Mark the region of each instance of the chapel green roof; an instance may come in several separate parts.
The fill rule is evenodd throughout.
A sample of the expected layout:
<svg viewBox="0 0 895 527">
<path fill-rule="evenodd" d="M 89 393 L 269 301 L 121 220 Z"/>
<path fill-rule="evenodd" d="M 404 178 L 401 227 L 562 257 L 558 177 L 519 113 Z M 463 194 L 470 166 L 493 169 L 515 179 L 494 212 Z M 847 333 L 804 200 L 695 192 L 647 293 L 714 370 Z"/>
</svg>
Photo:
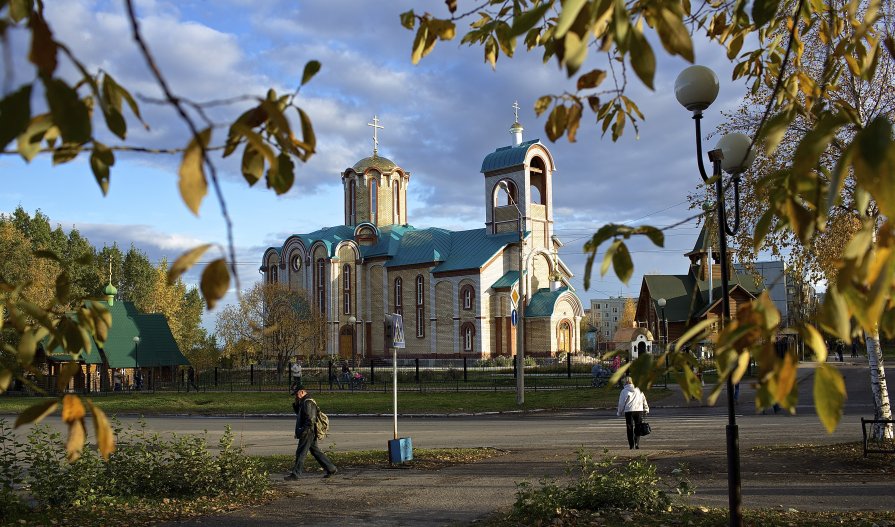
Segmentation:
<svg viewBox="0 0 895 527">
<path fill-rule="evenodd" d="M 541 288 L 531 297 L 527 306 L 526 305 L 524 316 L 528 318 L 549 317 L 553 315 L 556 302 L 561 295 L 569 290 L 567 287 L 562 287 L 552 292 L 549 288 Z"/>
<path fill-rule="evenodd" d="M 502 147 L 489 154 L 484 158 L 480 172 L 486 173 L 523 164 L 529 148 L 534 144 L 539 143 L 539 139 L 532 139 L 534 140 L 524 141 L 518 145 L 514 145 Z"/>
</svg>

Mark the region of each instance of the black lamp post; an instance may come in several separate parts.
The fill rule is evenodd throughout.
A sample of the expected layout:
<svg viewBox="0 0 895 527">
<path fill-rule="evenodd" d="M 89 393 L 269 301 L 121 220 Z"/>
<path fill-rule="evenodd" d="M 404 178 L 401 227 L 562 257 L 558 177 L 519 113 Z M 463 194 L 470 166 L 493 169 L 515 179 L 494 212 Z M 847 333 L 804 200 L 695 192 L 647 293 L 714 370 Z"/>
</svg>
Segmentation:
<svg viewBox="0 0 895 527">
<path fill-rule="evenodd" d="M 665 313 L 666 299 L 664 298 L 659 298 L 657 302 L 658 305 L 661 310 L 661 321 L 659 322 L 660 338 L 665 356 L 665 364 L 666 368 L 665 373 L 665 387 L 668 388 L 668 372 L 669 360 L 667 352 L 668 352 L 668 332 L 667 321 Z"/>
<path fill-rule="evenodd" d="M 137 389 L 141 388 L 140 376 L 139 367 L 139 350 L 140 336 L 134 336 L 133 340 L 135 347 L 135 357 L 134 378 L 134 382 Z"/>
<path fill-rule="evenodd" d="M 739 176 L 751 163 L 755 155 L 751 148 L 751 140 L 743 134 L 734 133 L 723 136 L 714 150 L 707 153 L 712 165 L 712 177 L 715 185 L 721 271 L 722 328 L 730 318 L 728 271 L 727 236 L 736 234 L 739 224 Z M 702 118 L 702 112 L 714 102 L 719 90 L 718 78 L 712 70 L 706 67 L 695 65 L 682 70 L 675 83 L 675 95 L 679 102 L 687 109 L 693 112 L 696 130 L 697 162 L 702 180 L 708 183 L 710 179 L 705 170 L 702 158 L 702 144 L 700 123 Z M 736 422 L 733 380 L 727 377 L 728 424 L 726 428 L 729 498 L 729 526 L 741 527 L 743 523 L 738 428 Z M 721 170 L 730 173 L 734 191 L 734 204 L 733 227 L 728 227 L 725 206 L 725 192 Z"/>
</svg>

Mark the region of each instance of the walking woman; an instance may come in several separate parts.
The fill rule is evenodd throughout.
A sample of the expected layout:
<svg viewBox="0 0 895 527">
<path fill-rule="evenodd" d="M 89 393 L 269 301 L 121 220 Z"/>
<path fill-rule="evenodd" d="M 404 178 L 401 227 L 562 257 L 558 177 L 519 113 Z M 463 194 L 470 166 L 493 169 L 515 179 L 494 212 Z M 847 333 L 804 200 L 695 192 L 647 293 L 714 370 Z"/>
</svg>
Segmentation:
<svg viewBox="0 0 895 527">
<path fill-rule="evenodd" d="M 631 377 L 627 376 L 625 379 L 625 383 L 620 395 L 618 404 L 617 415 L 620 416 L 624 413 L 626 424 L 627 437 L 630 449 L 639 449 L 640 427 L 644 416 L 649 413 L 649 407 L 644 395 L 639 388 L 635 387 Z"/>
</svg>

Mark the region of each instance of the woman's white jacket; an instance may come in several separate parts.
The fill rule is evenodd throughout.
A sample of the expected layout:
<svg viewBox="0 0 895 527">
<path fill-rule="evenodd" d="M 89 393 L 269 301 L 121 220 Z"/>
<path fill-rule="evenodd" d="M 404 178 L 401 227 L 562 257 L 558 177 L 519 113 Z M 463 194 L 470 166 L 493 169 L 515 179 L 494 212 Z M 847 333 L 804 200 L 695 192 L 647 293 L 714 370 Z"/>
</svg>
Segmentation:
<svg viewBox="0 0 895 527">
<path fill-rule="evenodd" d="M 649 414 L 649 407 L 644 394 L 640 390 L 632 384 L 626 384 L 620 394 L 618 405 L 617 415 L 620 416 L 626 412 L 641 411 Z"/>
</svg>

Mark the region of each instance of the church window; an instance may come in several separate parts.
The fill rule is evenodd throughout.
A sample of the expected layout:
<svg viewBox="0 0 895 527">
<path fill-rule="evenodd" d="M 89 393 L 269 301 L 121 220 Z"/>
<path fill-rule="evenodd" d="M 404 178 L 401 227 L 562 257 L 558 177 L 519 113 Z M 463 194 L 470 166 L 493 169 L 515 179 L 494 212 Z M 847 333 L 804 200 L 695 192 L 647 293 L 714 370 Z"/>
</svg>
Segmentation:
<svg viewBox="0 0 895 527">
<path fill-rule="evenodd" d="M 370 219 L 371 223 L 376 224 L 377 220 L 378 198 L 377 181 L 375 178 L 370 180 Z"/>
<path fill-rule="evenodd" d="M 516 184 L 512 179 L 507 179 L 500 181 L 506 184 L 508 191 L 504 191 L 501 187 L 500 183 L 495 188 L 495 206 L 502 207 L 509 206 L 513 206 L 514 202 L 518 204 L 518 196 Z"/>
<path fill-rule="evenodd" d="M 278 272 L 277 265 L 271 265 L 269 275 L 270 283 L 277 283 L 278 281 Z"/>
<path fill-rule="evenodd" d="M 394 313 L 399 314 L 403 314 L 402 303 L 402 279 L 399 277 L 394 280 Z"/>
<path fill-rule="evenodd" d="M 351 314 L 351 269 L 350 265 L 346 264 L 343 267 L 343 314 Z"/>
<path fill-rule="evenodd" d="M 325 279 L 324 275 L 325 269 L 325 262 L 323 258 L 321 258 L 316 261 L 316 281 L 315 279 L 316 289 L 317 305 L 320 312 L 325 314 Z"/>
<path fill-rule="evenodd" d="M 424 325 L 424 280 L 422 275 L 418 275 L 416 279 L 416 335 L 419 339 L 425 336 Z"/>
<path fill-rule="evenodd" d="M 349 184 L 349 225 L 356 225 L 356 180 L 352 178 Z"/>
<path fill-rule="evenodd" d="M 470 353 L 474 351 L 475 326 L 471 323 L 465 323 L 461 328 L 461 340 L 463 344 L 463 352 Z"/>
<path fill-rule="evenodd" d="M 291 257 L 291 262 L 290 264 L 292 271 L 297 272 L 301 269 L 301 264 L 302 264 L 300 255 L 296 254 Z"/>
<path fill-rule="evenodd" d="M 395 180 L 393 183 L 392 195 L 393 207 L 393 217 L 394 215 L 393 223 L 400 224 L 400 202 L 399 181 Z"/>
<path fill-rule="evenodd" d="M 462 307 L 465 310 L 472 310 L 474 307 L 474 290 L 472 286 L 466 285 L 461 289 Z"/>
</svg>

